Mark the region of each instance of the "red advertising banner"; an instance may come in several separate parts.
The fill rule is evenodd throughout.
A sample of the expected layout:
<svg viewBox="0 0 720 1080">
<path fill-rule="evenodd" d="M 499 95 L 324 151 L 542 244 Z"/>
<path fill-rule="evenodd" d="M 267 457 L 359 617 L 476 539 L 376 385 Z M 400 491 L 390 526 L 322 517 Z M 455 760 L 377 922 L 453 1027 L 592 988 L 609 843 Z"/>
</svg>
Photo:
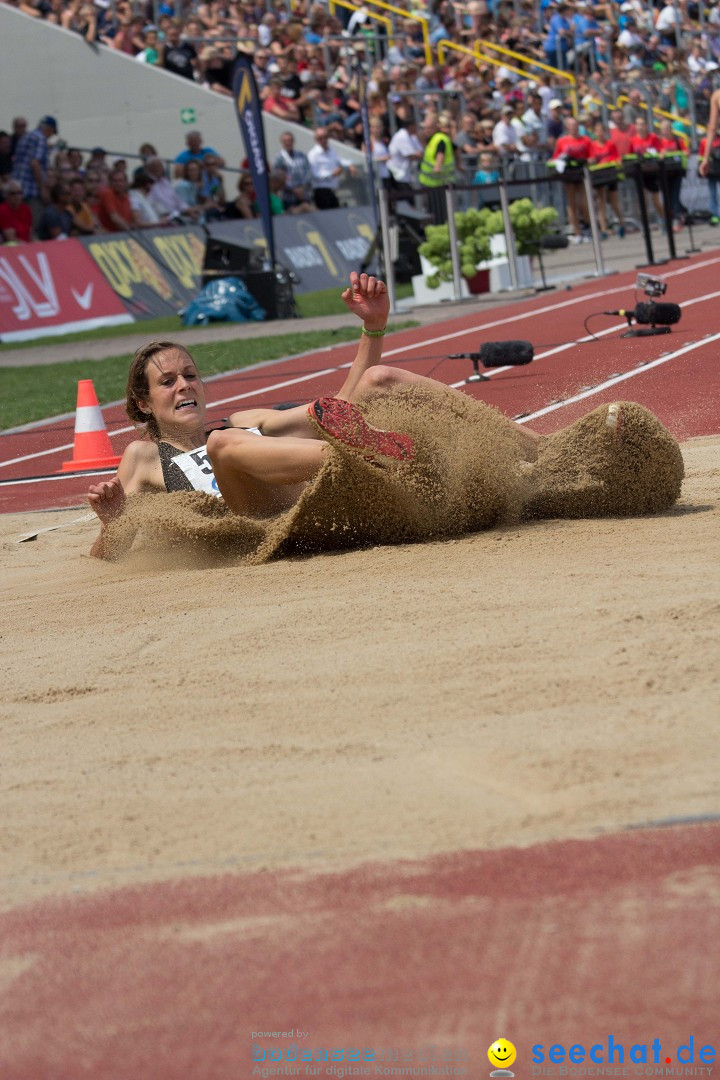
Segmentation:
<svg viewBox="0 0 720 1080">
<path fill-rule="evenodd" d="M 25 340 L 40 336 L 65 333 L 134 321 L 122 302 L 107 282 L 94 261 L 77 239 L 0 247 L 0 339 L 4 342 Z"/>
</svg>

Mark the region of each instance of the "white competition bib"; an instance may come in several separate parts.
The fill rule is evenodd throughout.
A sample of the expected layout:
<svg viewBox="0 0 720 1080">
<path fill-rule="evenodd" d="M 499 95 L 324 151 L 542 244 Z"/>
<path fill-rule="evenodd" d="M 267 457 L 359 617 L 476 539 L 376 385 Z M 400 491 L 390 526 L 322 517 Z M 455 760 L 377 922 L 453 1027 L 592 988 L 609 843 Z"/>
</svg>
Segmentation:
<svg viewBox="0 0 720 1080">
<path fill-rule="evenodd" d="M 195 490 L 201 491 L 221 498 L 221 493 L 218 487 L 211 462 L 207 453 L 207 444 L 193 451 L 176 455 L 172 459 L 186 476 Z M 262 437 L 262 433 L 256 426 L 251 428 L 243 429 Z"/>
<path fill-rule="evenodd" d="M 171 459 L 183 471 L 195 490 L 201 491 L 219 497 L 220 493 L 211 463 L 207 453 L 207 445 L 190 452 L 178 454 Z"/>
</svg>

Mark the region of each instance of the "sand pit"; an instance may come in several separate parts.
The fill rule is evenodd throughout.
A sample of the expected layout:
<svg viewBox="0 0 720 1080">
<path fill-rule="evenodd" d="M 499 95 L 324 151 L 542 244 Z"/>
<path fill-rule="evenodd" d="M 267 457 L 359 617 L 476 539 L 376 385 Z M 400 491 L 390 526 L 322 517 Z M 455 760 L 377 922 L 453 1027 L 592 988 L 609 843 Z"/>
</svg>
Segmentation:
<svg viewBox="0 0 720 1080">
<path fill-rule="evenodd" d="M 720 578 L 718 564 L 720 437 L 684 443 L 686 477 L 679 505 L 657 517 L 549 521 L 503 526 L 455 539 L 273 561 L 262 565 L 204 566 L 188 559 L 166 564 L 149 550 L 112 565 L 85 557 L 96 528 L 83 522 L 18 545 L 23 532 L 78 517 L 78 511 L 3 517 L 2 528 L 3 645 L 7 660 L 1 710 L 3 747 L 1 904 L 7 907 L 44 895 L 225 870 L 297 865 L 320 869 L 370 859 L 529 843 L 546 838 L 589 835 L 626 824 L 720 812 L 716 723 L 720 708 Z"/>
</svg>

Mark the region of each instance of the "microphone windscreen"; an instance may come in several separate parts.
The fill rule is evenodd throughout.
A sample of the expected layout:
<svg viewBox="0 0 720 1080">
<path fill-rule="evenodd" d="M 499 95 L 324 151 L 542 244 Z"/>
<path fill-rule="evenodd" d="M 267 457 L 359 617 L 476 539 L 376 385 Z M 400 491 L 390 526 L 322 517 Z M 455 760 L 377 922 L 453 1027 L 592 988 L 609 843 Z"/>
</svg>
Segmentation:
<svg viewBox="0 0 720 1080">
<path fill-rule="evenodd" d="M 635 314 L 636 321 L 640 324 L 673 325 L 679 322 L 681 317 L 681 308 L 678 304 L 668 303 L 643 302 L 636 305 Z"/>
<path fill-rule="evenodd" d="M 520 341 L 509 341 L 487 342 L 483 343 L 480 350 L 480 359 L 483 365 L 488 368 L 512 365 L 523 365 L 532 362 L 534 354 L 532 342 L 519 340 Z"/>
</svg>

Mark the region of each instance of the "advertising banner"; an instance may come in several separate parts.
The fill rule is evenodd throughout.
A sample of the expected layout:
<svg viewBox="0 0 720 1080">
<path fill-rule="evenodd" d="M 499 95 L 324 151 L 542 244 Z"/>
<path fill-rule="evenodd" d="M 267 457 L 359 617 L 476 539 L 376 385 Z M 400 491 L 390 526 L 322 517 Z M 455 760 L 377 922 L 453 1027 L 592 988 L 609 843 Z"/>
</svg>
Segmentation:
<svg viewBox="0 0 720 1080">
<path fill-rule="evenodd" d="M 269 269 L 274 269 L 275 251 L 267 159 L 265 144 L 262 109 L 252 66 L 252 56 L 239 51 L 233 71 L 232 87 L 238 122 L 246 151 L 269 256 Z"/>
<path fill-rule="evenodd" d="M 134 321 L 78 240 L 68 239 L 0 248 L 0 338 L 3 342 L 27 340 L 41 336 L 66 333 Z"/>
<path fill-rule="evenodd" d="M 205 245 L 203 232 L 200 228 L 184 227 L 176 229 L 161 228 L 132 233 L 117 233 L 83 238 L 81 242 L 93 258 L 109 285 L 122 300 L 126 308 L 135 318 L 152 317 L 176 313 L 189 304 L 201 287 L 201 276 Z"/>
<path fill-rule="evenodd" d="M 369 207 L 357 207 L 349 209 L 344 208 L 294 215 L 288 214 L 275 216 L 276 261 L 286 269 L 294 271 L 300 283 L 294 287 L 297 293 L 312 292 L 337 286 L 346 287 L 350 270 L 358 270 L 366 256 L 376 233 L 373 213 Z M 251 219 L 211 223 L 208 228 L 211 237 L 248 248 L 264 251 L 264 238 L 260 223 Z"/>
</svg>

